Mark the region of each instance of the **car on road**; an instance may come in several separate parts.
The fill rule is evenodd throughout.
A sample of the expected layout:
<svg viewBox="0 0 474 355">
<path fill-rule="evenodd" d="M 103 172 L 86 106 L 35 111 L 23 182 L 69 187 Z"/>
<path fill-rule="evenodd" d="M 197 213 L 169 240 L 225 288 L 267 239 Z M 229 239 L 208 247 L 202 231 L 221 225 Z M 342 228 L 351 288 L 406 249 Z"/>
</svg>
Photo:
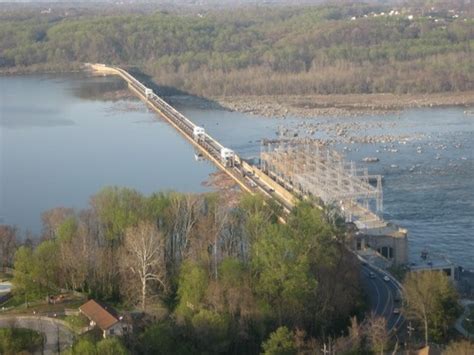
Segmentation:
<svg viewBox="0 0 474 355">
<path fill-rule="evenodd" d="M 400 314 L 400 309 L 398 308 L 394 308 L 393 310 L 393 314 L 397 314 L 396 315 Z"/>
<path fill-rule="evenodd" d="M 390 280 L 390 278 L 389 277 L 385 275 L 383 278 L 384 281 L 389 282 Z"/>
<path fill-rule="evenodd" d="M 373 279 L 375 278 L 375 273 L 374 272 L 370 272 L 369 275 L 370 278 Z"/>
</svg>

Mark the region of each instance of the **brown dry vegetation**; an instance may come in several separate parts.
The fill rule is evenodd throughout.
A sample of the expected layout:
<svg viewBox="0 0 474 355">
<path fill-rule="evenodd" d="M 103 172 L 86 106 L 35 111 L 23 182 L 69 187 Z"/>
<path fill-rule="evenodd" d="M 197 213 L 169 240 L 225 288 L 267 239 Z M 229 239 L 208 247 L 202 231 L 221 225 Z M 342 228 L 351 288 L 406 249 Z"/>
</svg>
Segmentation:
<svg viewBox="0 0 474 355">
<path fill-rule="evenodd" d="M 469 92 L 474 90 L 472 47 L 474 39 L 472 9 L 467 6 L 456 6 L 456 15 L 441 7 L 423 9 L 401 8 L 398 16 L 374 16 L 375 13 L 388 12 L 391 7 L 358 4 L 351 6 L 329 6 L 273 8 L 269 7 L 211 11 L 197 16 L 191 13 L 111 14 L 86 13 L 77 17 L 50 16 L 46 17 L 11 15 L 3 19 L 0 25 L 0 71 L 4 73 L 34 70 L 64 70 L 77 68 L 78 64 L 86 62 L 99 62 L 134 68 L 148 75 L 159 85 L 177 88 L 193 94 L 206 97 L 265 96 L 294 96 L 392 93 L 398 95 L 408 94 Z M 412 13 L 414 17 L 411 21 L 407 15 Z"/>
</svg>

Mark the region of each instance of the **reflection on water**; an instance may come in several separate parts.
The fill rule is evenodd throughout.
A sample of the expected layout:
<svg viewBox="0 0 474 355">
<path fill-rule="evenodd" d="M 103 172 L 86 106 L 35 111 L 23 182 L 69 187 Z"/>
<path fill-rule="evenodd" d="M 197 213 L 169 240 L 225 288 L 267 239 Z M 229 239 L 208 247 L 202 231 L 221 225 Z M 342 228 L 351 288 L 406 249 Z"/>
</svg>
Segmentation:
<svg viewBox="0 0 474 355">
<path fill-rule="evenodd" d="M 167 124 L 160 120 L 139 101 L 121 100 L 115 102 L 94 100 L 105 92 L 124 88 L 122 81 L 113 77 L 86 78 L 76 75 L 55 77 L 40 76 L 0 78 L 6 98 L 1 107 L 0 157 L 1 163 L 0 216 L 5 216 L 6 221 L 39 232 L 41 211 L 58 206 L 86 207 L 90 196 L 106 185 L 130 186 L 146 193 L 160 190 L 205 191 L 201 183 L 215 168 L 208 162 L 195 162 L 193 148 Z M 411 110 L 393 116 L 350 118 L 318 118 L 313 120 L 260 118 L 243 114 L 199 107 L 191 100 L 176 107 L 223 143 L 245 157 L 259 156 L 261 138 L 274 138 L 281 124 L 297 129 L 310 124 L 318 124 L 315 137 L 332 138 L 335 125 L 350 124 L 347 129 L 354 142 L 341 141 L 335 144 L 348 158 L 361 163 L 365 156 L 377 156 L 381 162 L 368 165 L 371 173 L 384 175 L 384 209 L 387 218 L 409 229 L 410 251 L 413 257 L 424 248 L 449 256 L 453 261 L 473 269 L 474 232 L 472 223 L 474 219 L 474 120 L 464 115 L 462 109 L 435 109 Z M 370 135 L 378 136 L 388 134 L 400 136 L 389 142 L 384 138 L 368 143 L 355 138 Z M 29 97 L 27 109 L 21 95 Z"/>
<path fill-rule="evenodd" d="M 80 82 L 79 85 L 74 86 L 72 89 L 74 95 L 82 99 L 89 100 L 103 100 L 105 97 L 110 98 L 107 94 L 115 92 L 121 90 L 127 89 L 127 85 L 125 81 L 121 80 L 116 77 L 111 76 L 109 77 L 92 77 L 85 81 Z"/>
<path fill-rule="evenodd" d="M 0 144 L 0 213 L 5 223 L 14 224 L 37 233 L 41 230 L 40 215 L 44 210 L 61 206 L 83 208 L 87 206 L 89 198 L 103 187 L 109 185 L 127 186 L 148 194 L 160 190 L 174 190 L 186 192 L 209 191 L 202 184 L 215 169 L 209 162 L 195 162 L 194 149 L 167 124 L 148 111 L 145 105 L 137 100 L 132 102 L 134 109 L 128 111 L 130 101 L 107 101 L 87 100 L 74 94 L 87 91 L 95 84 L 120 87 L 120 80 L 116 78 L 87 78 L 73 74 L 71 76 L 32 76 L 0 78 L 5 100 L 1 105 Z"/>
<path fill-rule="evenodd" d="M 463 109 L 435 109 L 409 110 L 397 115 L 379 117 L 375 116 L 348 118 L 284 119 L 257 118 L 239 113 L 197 109 L 181 106 L 181 110 L 226 145 L 231 147 L 245 157 L 259 156 L 261 138 L 276 137 L 279 125 L 283 125 L 301 134 L 301 127 L 317 125 L 318 129 L 313 136 L 336 139 L 336 130 L 342 123 L 349 124 L 347 141 L 333 144 L 337 149 L 345 152 L 347 158 L 363 165 L 363 157 L 377 156 L 381 162 L 367 165 L 370 173 L 384 175 L 384 204 L 385 218 L 409 229 L 409 244 L 411 257 L 417 257 L 425 247 L 434 253 L 445 255 L 463 266 L 474 269 L 472 254 L 474 250 L 474 120 L 463 114 Z M 347 143 L 351 140 L 357 142 L 356 137 L 385 135 L 376 143 Z M 392 143 L 386 143 L 387 135 L 406 137 L 400 140 L 394 139 Z"/>
<path fill-rule="evenodd" d="M 48 116 L 54 116 L 54 110 L 35 110 L 33 107 L 29 110 L 17 110 L 14 108 L 5 107 L 5 111 L 10 113 L 3 115 L 0 119 L 0 126 L 7 128 L 15 128 L 36 126 L 39 127 L 48 127 L 70 125 L 74 125 L 74 121 L 67 119 L 56 119 L 53 117 L 45 117 Z M 38 120 L 38 115 L 46 116 Z"/>
</svg>

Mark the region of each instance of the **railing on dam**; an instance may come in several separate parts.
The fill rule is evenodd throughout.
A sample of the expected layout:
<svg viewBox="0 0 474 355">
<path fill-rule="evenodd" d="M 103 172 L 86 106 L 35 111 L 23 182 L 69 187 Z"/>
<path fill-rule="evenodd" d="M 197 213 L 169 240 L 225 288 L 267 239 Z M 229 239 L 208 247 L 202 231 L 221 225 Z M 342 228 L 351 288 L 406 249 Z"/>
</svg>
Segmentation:
<svg viewBox="0 0 474 355">
<path fill-rule="evenodd" d="M 125 70 L 117 67 L 111 67 L 101 64 L 88 64 L 89 68 L 98 73 L 118 75 L 128 83 L 130 89 L 172 125 L 204 155 L 220 169 L 230 176 L 243 190 L 253 194 L 259 192 L 272 199 L 282 206 L 285 211 L 289 212 L 298 200 L 294 192 L 300 191 L 299 196 L 306 196 L 303 187 L 307 186 L 308 174 L 298 175 L 285 174 L 291 178 L 282 181 L 281 176 L 274 171 L 280 172 L 286 169 L 291 165 L 284 162 L 278 162 L 285 165 L 282 169 L 275 169 L 276 164 L 274 159 L 268 159 L 274 155 L 282 153 L 281 149 L 274 151 L 268 151 L 262 156 L 263 168 L 248 164 L 234 152 L 224 146 L 206 132 L 203 127 L 199 127 L 156 94 L 149 88 Z M 374 188 L 369 184 L 369 176 L 358 177 L 355 168 L 345 169 L 342 161 L 338 161 L 340 169 L 336 169 L 332 166 L 327 166 L 327 157 L 315 163 L 312 155 L 313 164 L 316 168 L 310 171 L 325 171 L 327 176 L 324 184 L 326 188 L 329 180 L 335 187 L 331 189 L 322 189 L 320 181 L 314 186 L 318 187 L 310 191 L 317 195 L 327 191 L 326 200 L 330 200 L 334 191 L 350 196 L 350 203 L 343 200 L 340 204 L 344 209 L 346 213 L 357 218 L 362 224 L 357 235 L 354 239 L 357 245 L 369 245 L 376 250 L 394 250 L 387 256 L 397 264 L 407 263 L 407 231 L 387 223 L 370 211 L 367 203 L 360 203 L 360 197 L 364 200 L 375 199 L 377 210 L 381 210 L 382 204 L 381 199 L 382 195 L 381 186 Z M 295 171 L 309 164 L 307 159 L 299 165 Z M 376 183 L 380 184 L 380 177 Z M 294 187 L 300 186 L 299 190 Z"/>
<path fill-rule="evenodd" d="M 262 172 L 258 167 L 252 166 L 241 159 L 235 152 L 225 147 L 219 142 L 207 133 L 203 128 L 198 126 L 174 108 L 141 82 L 125 70 L 117 67 L 111 67 L 101 64 L 87 64 L 92 70 L 104 74 L 108 74 L 119 75 L 128 83 L 130 88 L 140 97 L 158 112 L 193 144 L 197 148 L 203 153 L 222 170 L 235 180 L 243 189 L 251 193 L 260 192 L 269 197 L 274 199 L 288 212 L 293 206 L 295 202 L 295 197 L 283 187 Z"/>
</svg>

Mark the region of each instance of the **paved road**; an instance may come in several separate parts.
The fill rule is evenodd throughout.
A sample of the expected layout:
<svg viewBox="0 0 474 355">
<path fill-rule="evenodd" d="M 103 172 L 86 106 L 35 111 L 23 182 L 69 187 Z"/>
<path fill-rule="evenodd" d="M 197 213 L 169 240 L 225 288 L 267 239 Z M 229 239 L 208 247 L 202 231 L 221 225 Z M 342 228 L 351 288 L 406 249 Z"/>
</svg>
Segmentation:
<svg viewBox="0 0 474 355">
<path fill-rule="evenodd" d="M 0 316 L 0 328 L 10 327 L 30 329 L 44 334 L 46 338 L 43 354 L 49 355 L 58 353 L 58 348 L 61 352 L 64 350 L 69 348 L 72 344 L 74 339 L 73 334 L 67 327 L 58 320 L 46 317 L 30 316 Z"/>
<path fill-rule="evenodd" d="M 0 282 L 0 295 L 5 294 L 11 292 L 11 288 L 12 286 L 10 282 L 4 281 L 6 282 Z"/>
<path fill-rule="evenodd" d="M 469 307 L 470 305 L 474 305 L 474 301 L 465 299 L 460 301 L 461 305 L 465 308 L 462 314 L 457 320 L 455 324 L 455 328 L 463 335 L 467 338 L 474 340 L 474 334 L 470 334 L 463 326 L 462 324 L 464 319 L 468 316 L 470 312 L 470 308 Z"/>
<path fill-rule="evenodd" d="M 388 331 L 395 334 L 402 330 L 404 319 L 401 314 L 395 314 L 394 311 L 395 308 L 401 309 L 401 302 L 396 300 L 399 294 L 399 289 L 392 277 L 388 282 L 383 279 L 384 275 L 373 268 L 369 265 L 362 265 L 362 281 L 369 298 L 371 309 L 376 315 L 386 318 Z M 371 271 L 376 277 L 370 277 Z"/>
</svg>

